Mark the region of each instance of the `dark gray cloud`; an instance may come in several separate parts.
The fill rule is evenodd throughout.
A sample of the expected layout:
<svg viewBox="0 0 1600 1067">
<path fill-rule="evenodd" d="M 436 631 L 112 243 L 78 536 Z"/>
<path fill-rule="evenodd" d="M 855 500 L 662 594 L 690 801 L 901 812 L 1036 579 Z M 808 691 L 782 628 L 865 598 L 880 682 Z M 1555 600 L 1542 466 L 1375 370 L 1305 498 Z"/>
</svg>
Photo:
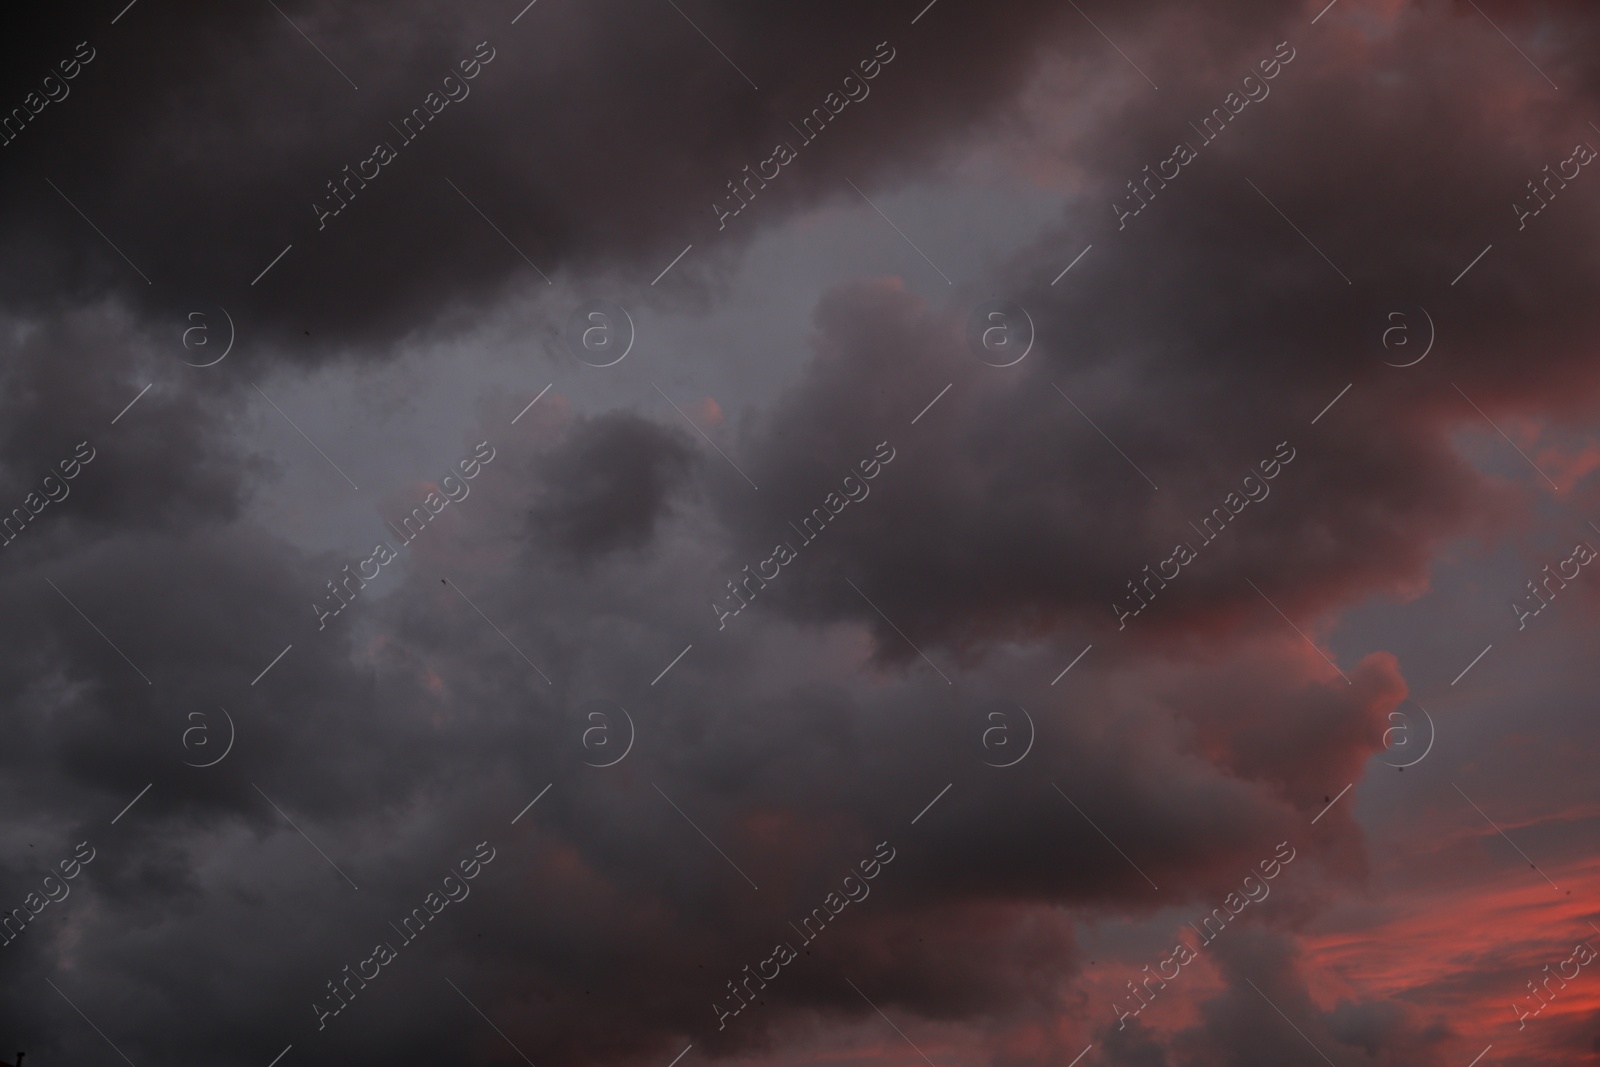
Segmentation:
<svg viewBox="0 0 1600 1067">
<path fill-rule="evenodd" d="M 579 560 L 590 560 L 620 549 L 641 547 L 652 540 L 673 492 L 686 478 L 693 456 L 687 436 L 624 413 L 612 413 L 572 428 L 567 439 L 541 462 L 546 472 L 545 488 L 531 519 L 537 543 L 547 544 Z"/>
<path fill-rule="evenodd" d="M 1377 597 L 1414 595 L 1466 539 L 1509 540 L 1539 506 L 1582 512 L 1593 492 L 1569 474 L 1553 499 L 1514 454 L 1501 477 L 1466 444 L 1490 416 L 1543 465 L 1581 471 L 1591 398 L 1592 217 L 1577 179 L 1521 232 L 1507 202 L 1584 132 L 1594 19 L 1578 5 L 1339 7 L 1329 16 L 1261 4 L 1085 13 L 1024 2 L 997 12 L 960 4 L 795 7 L 571 5 L 386 11 L 284 6 L 330 63 L 271 7 L 224 11 L 143 1 L 127 11 L 33 13 L 8 35 L 7 100 L 87 36 L 97 55 L 1 155 L 7 314 L 0 486 L 19 503 L 86 438 L 96 456 L 3 553 L 4 861 L 8 908 L 85 839 L 97 857 L 7 948 L 0 1027 L 40 1062 L 110 1058 L 85 1016 L 134 1061 L 282 1062 L 517 1062 L 668 1063 L 673 1055 L 787 1061 L 860 1040 L 874 1059 L 903 1055 L 878 1008 L 947 1062 L 1068 1063 L 1090 1040 L 1114 1064 L 1312 1063 L 1306 1038 L 1338 1059 L 1453 1064 L 1477 1021 L 1443 1019 L 1430 1003 L 1332 989 L 1315 956 L 1320 920 L 1385 872 L 1354 794 L 1402 696 L 1428 685 L 1370 629 L 1327 645 L 1332 621 Z M 323 628 L 310 607 L 383 530 L 386 496 L 361 543 L 293 493 L 239 422 L 258 369 L 330 397 L 419 353 L 454 375 L 485 371 L 468 326 L 545 284 L 478 213 L 563 286 L 609 288 L 714 315 L 745 241 L 835 197 L 941 183 L 1033 130 L 1044 113 L 1071 121 L 1019 169 L 1066 155 L 1062 222 L 937 304 L 844 262 L 815 312 L 812 359 L 772 403 L 699 426 L 761 484 L 741 483 L 677 413 L 609 399 L 574 413 L 548 399 L 511 435 L 497 395 L 461 433 L 501 450 L 472 490 Z M 1213 905 L 1284 840 L 1303 858 L 1214 950 L 1210 984 L 1172 993 L 1173 1015 L 1118 1031 L 1106 999 L 1143 937 Z M 886 39 L 896 50 L 870 91 L 719 234 L 709 200 Z M 1298 51 L 1261 99 L 1119 231 L 1110 201 L 1287 37 Z M 486 38 L 495 59 L 319 233 L 310 199 Z M 313 1006 L 484 840 L 496 859 L 321 1030 Z M 714 1005 L 883 841 L 896 858 L 724 1028 Z M 166 356 L 196 299 L 231 309 L 248 341 L 216 375 L 181 375 Z M 997 293 L 1030 309 L 1038 341 L 1017 367 L 984 366 L 964 338 L 971 307 Z M 1216 506 L 1238 514 L 1123 630 L 1110 606 Z M 1424 307 L 1440 328 L 1436 354 L 1413 369 L 1384 367 L 1388 313 Z M 793 558 L 723 627 L 728 582 L 792 539 Z M 991 713 L 1028 710 L 1031 751 L 1015 768 L 994 767 Z M 216 768 L 191 767 L 196 713 L 221 744 L 224 708 L 237 746 Z M 1451 823 L 1443 870 L 1470 874 L 1488 846 Z M 1514 780 L 1453 734 L 1448 771 Z M 1042 107 L 1038 87 L 1062 70 L 1102 92 Z M 633 364 L 693 375 L 695 352 L 642 348 Z M 1281 460 L 1263 500 L 1224 503 L 1269 456 Z M 1588 1039 L 1566 1024 L 1526 1047 L 1550 1061 Z M 1534 52 L 1563 88 L 1554 97 L 1488 18 Z M 1528 842 L 1538 855 L 1579 851 L 1566 824 Z M 1430 603 L 1418 631 L 1456 621 L 1465 595 Z M 1563 764 L 1564 804 L 1581 807 L 1584 766 Z M 652 292 L 649 280 L 690 241 L 696 254 Z M 128 265 L 44 179 L 49 178 L 139 266 Z M 1445 824 L 1433 793 L 1413 844 Z M 1460 1002 L 1486 1004 L 1499 988 L 1476 976 Z M 1106 36 L 1161 82 L 1147 92 Z M 1432 767 L 1417 778 L 1460 808 Z"/>
<path fill-rule="evenodd" d="M 911 167 L 996 106 L 1022 80 L 1043 28 L 1061 19 L 1047 4 L 1011 5 L 1000 19 L 957 8 L 909 29 L 904 5 L 829 4 L 767 9 L 544 5 L 513 21 L 518 4 L 480 4 L 465 9 L 421 2 L 391 10 L 376 33 L 363 15 L 320 3 L 223 10 L 197 4 L 135 6 L 117 25 L 85 10 L 33 13 L 8 36 L 6 100 L 23 100 L 55 56 L 87 37 L 96 57 L 70 83 L 70 96 L 45 108 L 4 149 L 11 306 L 42 311 L 91 294 L 115 292 L 155 316 L 180 320 L 192 300 L 228 304 L 252 328 L 305 355 L 346 339 L 390 337 L 420 328 L 453 304 L 483 305 L 513 285 L 544 284 L 523 256 L 545 273 L 613 270 L 637 293 L 688 242 L 702 247 L 685 274 L 728 269 L 730 253 L 763 226 L 878 169 Z M 725 185 L 799 135 L 792 129 L 887 39 L 893 60 L 827 132 L 739 224 L 720 233 L 711 203 L 729 195 Z M 346 165 L 357 175 L 337 216 L 321 217 L 312 204 L 339 209 L 326 185 L 344 182 Z M 401 122 L 431 94 L 437 114 L 415 135 Z M 493 55 L 470 81 L 443 82 L 462 62 Z M 295 250 L 258 285 L 250 282 L 289 243 Z M 126 263 L 62 197 L 69 198 L 136 266 Z M 382 143 L 396 156 L 379 167 L 359 168 Z"/>
</svg>

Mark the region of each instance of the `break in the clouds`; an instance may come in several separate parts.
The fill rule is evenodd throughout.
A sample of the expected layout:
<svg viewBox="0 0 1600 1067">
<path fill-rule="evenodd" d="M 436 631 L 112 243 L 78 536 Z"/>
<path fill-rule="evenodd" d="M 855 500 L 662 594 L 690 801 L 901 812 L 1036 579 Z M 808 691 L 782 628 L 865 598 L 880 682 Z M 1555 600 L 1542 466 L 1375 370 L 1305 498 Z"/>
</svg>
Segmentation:
<svg viewBox="0 0 1600 1067">
<path fill-rule="evenodd" d="M 1109 1065 L 1582 1063 L 1600 1050 L 1600 982 L 1579 947 L 1597 938 L 1589 674 L 1600 578 L 1559 566 L 1596 537 L 1593 341 L 1596 17 L 1585 5 L 1336 0 L 1331 5 L 731 4 L 204 5 L 122 1 L 17 16 L 1 64 L 0 595 L 4 596 L 0 1032 L 29 1062 L 426 1063 Z M 625 350 L 595 359 L 585 329 Z"/>
</svg>

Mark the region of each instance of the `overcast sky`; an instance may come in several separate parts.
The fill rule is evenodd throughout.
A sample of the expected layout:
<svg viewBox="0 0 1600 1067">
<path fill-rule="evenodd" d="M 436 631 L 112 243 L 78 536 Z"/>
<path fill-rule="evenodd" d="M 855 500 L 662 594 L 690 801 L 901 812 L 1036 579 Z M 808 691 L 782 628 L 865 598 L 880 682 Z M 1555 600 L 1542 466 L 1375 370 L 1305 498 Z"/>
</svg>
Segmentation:
<svg viewBox="0 0 1600 1067">
<path fill-rule="evenodd" d="M 1600 730 L 1592 713 L 1600 561 L 1599 14 L 1578 0 L 1312 0 L 1308 3 L 584 2 L 98 0 L 9 15 L 0 43 L 0 895 L 0 1057 L 50 1064 L 984 1067 L 1556 1067 L 1600 1059 Z"/>
</svg>

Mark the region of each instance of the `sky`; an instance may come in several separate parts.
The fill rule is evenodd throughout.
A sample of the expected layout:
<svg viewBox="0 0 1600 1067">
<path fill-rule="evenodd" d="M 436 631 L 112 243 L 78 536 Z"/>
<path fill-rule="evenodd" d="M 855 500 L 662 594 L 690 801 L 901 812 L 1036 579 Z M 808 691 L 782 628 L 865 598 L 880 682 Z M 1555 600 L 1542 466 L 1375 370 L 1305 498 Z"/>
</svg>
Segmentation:
<svg viewBox="0 0 1600 1067">
<path fill-rule="evenodd" d="M 602 0 L 195 3 L 191 0 L 94 0 L 7 13 L 0 87 L 0 1056 L 50 1064 L 306 1067 L 349 1063 L 652 1067 L 1548 1067 L 1600 1061 L 1600 732 L 1590 707 L 1600 609 L 1600 393 L 1595 288 L 1600 282 L 1600 12 L 1574 0 L 1315 0 L 1309 3 Z"/>
</svg>

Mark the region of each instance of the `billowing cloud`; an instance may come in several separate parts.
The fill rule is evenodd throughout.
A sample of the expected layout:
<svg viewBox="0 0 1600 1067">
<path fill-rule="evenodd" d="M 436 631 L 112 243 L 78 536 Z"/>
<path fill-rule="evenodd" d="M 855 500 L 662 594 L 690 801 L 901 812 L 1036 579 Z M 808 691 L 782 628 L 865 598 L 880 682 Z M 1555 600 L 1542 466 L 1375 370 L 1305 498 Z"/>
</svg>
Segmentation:
<svg viewBox="0 0 1600 1067">
<path fill-rule="evenodd" d="M 124 1054 L 133 1062 L 604 1062 L 1075 1062 L 1186 1067 L 1265 1062 L 1467 1063 L 1484 1045 L 1544 1065 L 1590 1053 L 1596 1001 L 1581 970 L 1523 1027 L 1508 1007 L 1545 968 L 1576 961 L 1592 912 L 1586 648 L 1596 604 L 1572 546 L 1592 517 L 1593 276 L 1591 11 L 1578 4 L 1059 7 L 570 5 L 492 8 L 137 5 L 28 14 L 8 39 L 3 91 L 26 112 L 0 149 L 4 339 L 0 481 L 16 527 L 1 554 L 5 908 L 0 1019 L 39 1062 Z M 571 362 L 553 343 L 574 304 L 604 296 L 634 308 L 638 347 L 611 369 Z M 758 288 L 812 325 L 787 349 L 729 295 Z M 1400 772 L 1375 760 L 1424 703 L 1431 757 Z M 188 373 L 184 334 L 199 306 L 230 361 Z M 1020 239 L 1000 250 L 960 205 L 999 196 Z M 1198 936 L 1196 959 L 1158 989 L 1142 983 Z M 860 265 L 865 241 L 908 264 L 896 277 Z M 1542 605 L 1530 630 L 1504 604 L 1531 595 Z"/>
</svg>

